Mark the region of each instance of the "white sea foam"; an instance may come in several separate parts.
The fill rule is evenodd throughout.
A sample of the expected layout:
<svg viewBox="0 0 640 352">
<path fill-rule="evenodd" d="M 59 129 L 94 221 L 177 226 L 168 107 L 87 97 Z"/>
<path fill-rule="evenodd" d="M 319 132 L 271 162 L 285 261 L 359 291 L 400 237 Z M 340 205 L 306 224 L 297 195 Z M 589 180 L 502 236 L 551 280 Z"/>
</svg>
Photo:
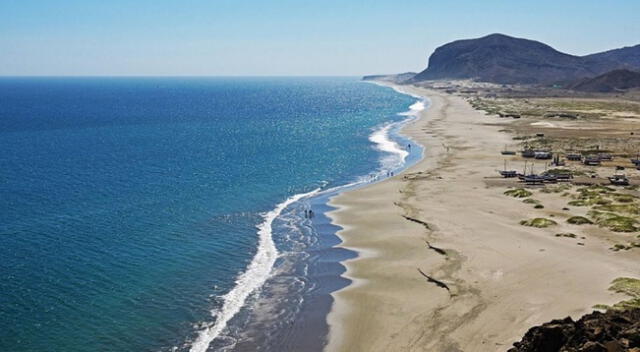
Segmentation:
<svg viewBox="0 0 640 352">
<path fill-rule="evenodd" d="M 391 131 L 418 117 L 420 112 L 426 109 L 427 105 L 425 98 L 402 90 L 400 87 L 392 86 L 395 91 L 401 94 L 407 95 L 420 99 L 409 106 L 409 111 L 398 113 L 401 116 L 408 116 L 405 120 L 384 125 L 375 130 L 368 138 L 373 143 L 376 148 L 384 153 L 380 161 L 382 168 L 371 174 L 361 176 L 354 182 L 324 190 L 320 193 L 333 193 L 362 184 L 377 180 L 381 177 L 385 176 L 387 172 L 396 170 L 404 166 L 406 158 L 410 153 L 402 147 L 390 137 Z M 376 81 L 371 83 L 385 87 L 389 86 L 377 83 Z"/>
<path fill-rule="evenodd" d="M 423 100 L 419 100 L 413 104 L 409 107 L 410 110 L 406 112 L 399 113 L 399 115 L 404 116 L 416 116 L 422 111 L 426 109 L 425 103 Z"/>
<path fill-rule="evenodd" d="M 212 341 L 218 337 L 227 325 L 228 321 L 234 317 L 241 309 L 248 297 L 255 291 L 261 287 L 270 276 L 274 264 L 278 256 L 278 252 L 272 237 L 272 223 L 282 212 L 286 208 L 291 204 L 305 198 L 310 197 L 318 193 L 320 188 L 307 193 L 297 194 L 277 205 L 274 209 L 263 215 L 264 221 L 258 226 L 259 243 L 257 252 L 252 261 L 244 273 L 238 276 L 236 280 L 235 285 L 227 294 L 221 297 L 224 303 L 221 308 L 211 312 L 212 316 L 216 318 L 215 322 L 201 330 L 190 348 L 190 352 L 205 352 L 208 348 Z"/>
<path fill-rule="evenodd" d="M 381 159 L 382 168 L 386 170 L 392 170 L 402 166 L 406 158 L 409 154 L 409 152 L 403 148 L 402 148 L 394 141 L 390 137 L 390 131 L 394 126 L 394 124 L 387 124 L 374 132 L 370 135 L 369 140 L 374 143 L 376 148 L 386 154 Z"/>
</svg>

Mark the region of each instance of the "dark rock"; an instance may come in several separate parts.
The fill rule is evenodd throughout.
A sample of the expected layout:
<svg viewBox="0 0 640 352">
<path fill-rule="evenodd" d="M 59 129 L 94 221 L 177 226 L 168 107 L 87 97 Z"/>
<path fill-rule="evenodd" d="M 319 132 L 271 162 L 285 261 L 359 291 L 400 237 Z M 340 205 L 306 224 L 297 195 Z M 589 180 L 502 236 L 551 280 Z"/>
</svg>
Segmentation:
<svg viewBox="0 0 640 352">
<path fill-rule="evenodd" d="M 525 335 L 521 341 L 514 343 L 514 347 L 507 351 L 512 352 L 614 352 L 631 351 L 640 349 L 640 308 L 624 311 L 593 312 L 584 316 L 577 321 L 573 321 L 570 317 L 560 320 L 555 320 L 530 329 Z"/>
</svg>

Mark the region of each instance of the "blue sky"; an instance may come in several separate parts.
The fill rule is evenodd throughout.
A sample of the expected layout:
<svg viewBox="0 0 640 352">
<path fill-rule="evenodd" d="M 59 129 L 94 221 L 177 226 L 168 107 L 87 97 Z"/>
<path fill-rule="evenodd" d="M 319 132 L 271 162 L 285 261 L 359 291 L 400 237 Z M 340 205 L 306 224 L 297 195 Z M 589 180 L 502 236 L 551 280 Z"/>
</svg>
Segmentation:
<svg viewBox="0 0 640 352">
<path fill-rule="evenodd" d="M 201 0 L 165 1 L 159 0 L 0 0 L 0 75 L 355 75 L 422 70 L 426 65 L 428 55 L 438 46 L 456 39 L 477 37 L 496 32 L 543 41 L 561 51 L 579 55 L 640 43 L 640 0 L 617 1 L 507 0 L 426 1 L 326 0 L 319 1 L 291 0 Z"/>
</svg>

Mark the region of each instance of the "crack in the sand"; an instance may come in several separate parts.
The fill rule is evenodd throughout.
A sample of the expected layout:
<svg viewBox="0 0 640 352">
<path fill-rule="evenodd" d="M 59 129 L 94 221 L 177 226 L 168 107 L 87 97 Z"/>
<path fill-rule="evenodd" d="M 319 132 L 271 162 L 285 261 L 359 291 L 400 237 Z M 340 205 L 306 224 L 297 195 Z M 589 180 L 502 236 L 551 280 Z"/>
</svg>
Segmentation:
<svg viewBox="0 0 640 352">
<path fill-rule="evenodd" d="M 451 290 L 447 284 L 430 276 L 426 274 L 419 268 L 417 268 L 418 272 L 427 279 L 427 282 L 433 283 L 437 286 L 441 288 L 446 289 L 449 293 L 451 298 L 452 295 Z"/>
<path fill-rule="evenodd" d="M 426 228 L 427 230 L 431 230 L 431 228 L 429 224 L 428 223 L 418 219 L 406 215 L 402 215 L 404 218 L 410 221 L 420 224 Z"/>
<path fill-rule="evenodd" d="M 443 249 L 436 247 L 430 244 L 431 243 L 427 240 L 425 240 L 426 243 L 429 249 L 430 249 L 441 255 L 446 256 L 447 256 L 447 252 Z"/>
</svg>

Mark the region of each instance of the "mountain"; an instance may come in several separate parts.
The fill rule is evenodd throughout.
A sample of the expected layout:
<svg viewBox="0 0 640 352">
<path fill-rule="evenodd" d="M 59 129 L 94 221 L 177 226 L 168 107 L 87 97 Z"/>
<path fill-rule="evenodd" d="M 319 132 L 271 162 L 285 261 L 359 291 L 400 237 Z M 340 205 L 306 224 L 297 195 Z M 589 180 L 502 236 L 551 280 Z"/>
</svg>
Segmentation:
<svg viewBox="0 0 640 352">
<path fill-rule="evenodd" d="M 640 88 L 640 72 L 637 72 L 625 69 L 617 69 L 598 76 L 593 78 L 584 79 L 570 86 L 569 88 L 574 90 L 592 92 L 611 92 L 622 91 L 635 88 Z"/>
<path fill-rule="evenodd" d="M 508 84 L 520 83 L 525 84 L 552 83 L 571 81 L 586 77 L 592 77 L 617 68 L 632 67 L 637 57 L 637 47 L 625 48 L 582 57 L 563 53 L 543 43 L 526 39 L 516 38 L 501 34 L 493 34 L 480 38 L 454 41 L 437 48 L 429 58 L 428 67 L 413 78 L 412 82 L 440 79 L 474 79 L 480 81 Z"/>
<path fill-rule="evenodd" d="M 629 68 L 640 70 L 640 44 L 630 47 L 626 47 L 589 55 L 585 56 L 585 58 L 598 61 L 612 61 L 616 62 L 621 66 L 625 66 Z"/>
</svg>

